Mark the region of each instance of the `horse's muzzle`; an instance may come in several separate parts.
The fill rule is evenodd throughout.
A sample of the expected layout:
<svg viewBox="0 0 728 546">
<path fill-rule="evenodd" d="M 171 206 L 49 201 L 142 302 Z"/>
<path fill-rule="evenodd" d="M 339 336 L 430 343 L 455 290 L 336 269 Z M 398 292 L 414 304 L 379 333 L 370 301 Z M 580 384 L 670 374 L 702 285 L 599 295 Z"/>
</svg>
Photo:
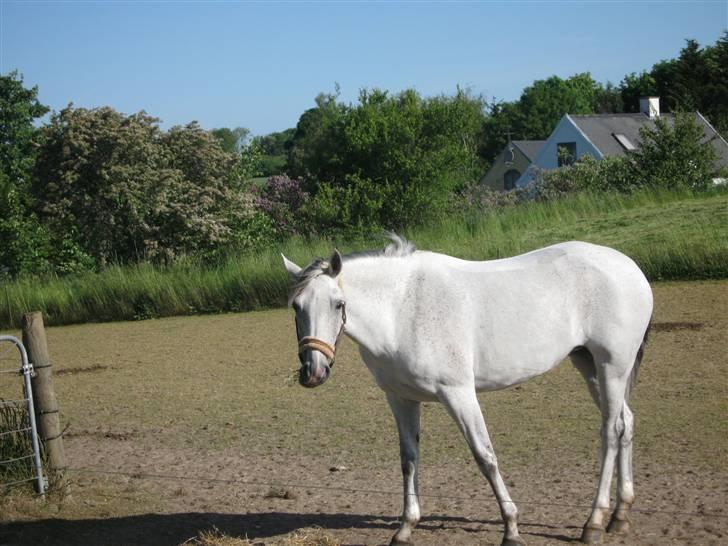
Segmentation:
<svg viewBox="0 0 728 546">
<path fill-rule="evenodd" d="M 299 373 L 299 382 L 303 387 L 311 388 L 319 386 L 327 380 L 331 372 L 330 367 L 326 364 L 309 361 L 301 366 Z"/>
</svg>

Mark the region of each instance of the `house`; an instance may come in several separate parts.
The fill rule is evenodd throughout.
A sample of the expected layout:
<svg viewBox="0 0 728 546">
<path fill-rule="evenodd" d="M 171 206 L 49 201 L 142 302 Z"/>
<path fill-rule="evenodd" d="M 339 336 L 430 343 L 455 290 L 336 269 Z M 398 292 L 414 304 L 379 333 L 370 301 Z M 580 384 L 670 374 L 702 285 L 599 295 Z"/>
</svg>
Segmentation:
<svg viewBox="0 0 728 546">
<path fill-rule="evenodd" d="M 640 147 L 640 128 L 647 126 L 654 126 L 654 120 L 661 116 L 660 111 L 659 98 L 655 97 L 640 98 L 640 113 L 585 115 L 564 115 L 529 166 L 516 182 L 516 187 L 524 187 L 532 181 L 537 169 L 554 169 L 572 163 L 587 153 L 597 159 L 615 156 L 621 156 Z M 696 121 L 703 127 L 706 140 L 710 140 L 717 154 L 717 164 L 721 167 L 728 167 L 728 144 L 699 112 L 695 112 Z M 672 119 L 672 114 L 662 114 L 662 118 Z"/>
<path fill-rule="evenodd" d="M 546 140 L 537 140 L 531 141 L 527 140 L 513 141 L 509 140 L 507 146 L 495 159 L 492 166 L 480 180 L 480 184 L 485 186 L 495 191 L 505 191 L 513 189 L 517 181 L 537 156 Z"/>
</svg>

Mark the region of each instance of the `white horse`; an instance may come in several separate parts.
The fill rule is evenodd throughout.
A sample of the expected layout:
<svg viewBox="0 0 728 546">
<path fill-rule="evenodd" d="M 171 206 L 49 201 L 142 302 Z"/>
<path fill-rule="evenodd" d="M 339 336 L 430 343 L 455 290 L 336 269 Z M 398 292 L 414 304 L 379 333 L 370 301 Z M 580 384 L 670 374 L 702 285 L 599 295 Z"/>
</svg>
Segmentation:
<svg viewBox="0 0 728 546">
<path fill-rule="evenodd" d="M 330 374 L 339 338 L 344 332 L 358 344 L 364 361 L 385 394 L 398 426 L 404 487 L 404 506 L 401 524 L 391 544 L 410 544 L 411 532 L 420 519 L 417 485 L 421 401 L 441 401 L 464 435 L 476 461 L 495 493 L 505 525 L 503 545 L 524 544 L 517 529 L 517 511 L 501 475 L 475 392 L 507 388 L 550 370 L 568 355 L 583 376 L 602 416 L 601 474 L 593 506 L 580 538 L 587 543 L 599 542 L 604 531 L 626 534 L 630 527 L 629 510 L 634 501 L 632 473 L 633 414 L 626 403 L 643 353 L 653 307 L 652 291 L 644 275 L 631 259 L 612 249 L 581 242 L 562 243 L 512 258 L 481 262 L 466 261 L 437 253 L 416 251 L 411 243 L 392 235 L 392 243 L 382 251 L 358 253 L 343 257 L 336 250 L 329 260 L 318 259 L 303 269 L 282 256 L 294 284 L 289 302 L 295 311 L 301 366 L 298 382 L 309 388 L 323 384 Z M 610 488 L 616 461 L 618 469 L 617 503 L 608 526 Z"/>
</svg>

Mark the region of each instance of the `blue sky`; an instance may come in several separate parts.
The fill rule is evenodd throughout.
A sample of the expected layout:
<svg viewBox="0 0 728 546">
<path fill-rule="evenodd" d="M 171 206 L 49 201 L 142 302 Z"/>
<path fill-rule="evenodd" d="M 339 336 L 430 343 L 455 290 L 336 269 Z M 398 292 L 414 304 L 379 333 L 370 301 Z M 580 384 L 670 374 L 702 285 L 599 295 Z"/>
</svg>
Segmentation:
<svg viewBox="0 0 728 546">
<path fill-rule="evenodd" d="M 588 70 L 597 81 L 618 83 L 628 73 L 650 68 L 656 61 L 677 56 L 686 38 L 694 38 L 702 45 L 713 44 L 728 26 L 728 0 L 681 2 L 677 1 L 385 2 L 225 2 L 63 1 L 48 2 L 0 0 L 0 72 L 21 71 L 27 85 L 38 85 L 40 100 L 57 111 L 71 102 L 83 108 L 108 105 L 128 114 L 142 109 L 162 119 L 164 127 L 196 120 L 205 128 L 245 126 L 258 135 L 293 127 L 319 92 L 332 92 L 338 82 L 344 102 L 356 101 L 359 89 L 377 87 L 395 92 L 412 87 L 425 96 L 453 93 L 458 85 L 490 99 L 514 100 L 531 81 L 555 75 L 565 77 Z"/>
</svg>

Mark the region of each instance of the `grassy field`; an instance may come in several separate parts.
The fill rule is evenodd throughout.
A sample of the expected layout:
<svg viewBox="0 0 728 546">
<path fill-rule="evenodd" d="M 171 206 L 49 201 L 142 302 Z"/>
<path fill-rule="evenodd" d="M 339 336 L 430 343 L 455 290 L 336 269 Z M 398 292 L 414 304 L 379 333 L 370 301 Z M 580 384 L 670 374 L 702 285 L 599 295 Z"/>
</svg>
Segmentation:
<svg viewBox="0 0 728 546">
<path fill-rule="evenodd" d="M 555 202 L 524 204 L 484 216 L 452 218 L 446 223 L 405 233 L 421 249 L 438 251 L 468 259 L 481 260 L 514 255 L 557 242 L 576 239 L 612 246 L 633 257 L 651 280 L 728 278 L 728 191 L 700 194 L 667 192 L 644 192 L 631 195 L 581 195 Z M 276 249 L 250 256 L 233 256 L 217 267 L 204 267 L 192 259 L 167 267 L 155 267 L 149 264 L 110 268 L 101 273 L 54 279 L 21 281 L 4 284 L 0 289 L 0 326 L 18 326 L 23 313 L 33 310 L 43 310 L 47 323 L 52 325 L 265 309 L 283 306 L 289 282 L 280 262 L 280 250 L 302 266 L 315 256 L 329 255 L 336 242 L 323 240 L 307 241 L 295 239 Z M 345 243 L 337 245 L 343 252 L 383 245 L 382 238 L 354 245 Z"/>
<path fill-rule="evenodd" d="M 289 372 L 298 365 L 291 310 L 268 311 L 49 328 L 48 335 L 58 397 L 67 429 L 66 446 L 70 467 L 106 470 L 113 474 L 72 473 L 74 499 L 63 503 L 38 504 L 13 497 L 0 498 L 0 543 L 32 543 L 53 535 L 59 544 L 177 544 L 214 527 L 232 536 L 274 541 L 299 528 L 321 526 L 346 544 L 382 544 L 389 540 L 401 507 L 399 457 L 394 423 L 383 397 L 348 339 L 342 344 L 335 371 L 326 386 L 311 391 L 289 383 Z M 653 330 L 632 402 L 636 417 L 635 472 L 637 495 L 636 535 L 622 544 L 718 544 L 728 533 L 726 514 L 728 437 L 728 370 L 725 349 L 728 344 L 728 281 L 654 284 L 656 306 Z M 518 387 L 479 396 L 504 475 L 522 512 L 522 531 L 529 544 L 552 544 L 576 539 L 591 502 L 598 468 L 598 414 L 578 373 L 566 362 L 548 374 Z M 455 425 L 440 404 L 426 404 L 423 411 L 421 488 L 426 516 L 416 538 L 421 545 L 498 543 L 501 531 L 497 508 Z"/>
</svg>

